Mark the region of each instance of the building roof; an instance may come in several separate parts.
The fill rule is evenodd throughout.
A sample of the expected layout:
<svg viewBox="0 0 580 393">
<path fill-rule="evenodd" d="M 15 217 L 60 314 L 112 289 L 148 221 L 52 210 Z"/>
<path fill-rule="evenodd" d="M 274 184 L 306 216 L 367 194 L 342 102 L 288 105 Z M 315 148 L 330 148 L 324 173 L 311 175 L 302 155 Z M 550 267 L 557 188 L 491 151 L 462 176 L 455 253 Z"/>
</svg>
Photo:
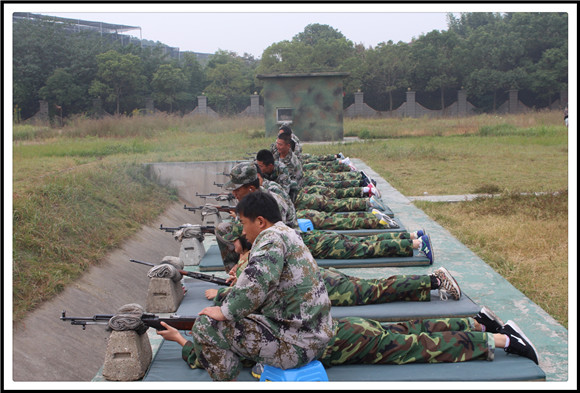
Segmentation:
<svg viewBox="0 0 580 393">
<path fill-rule="evenodd" d="M 70 24 L 79 27 L 91 28 L 91 29 L 109 33 L 115 33 L 133 30 L 141 30 L 141 27 L 107 23 L 83 20 L 71 18 L 67 18 L 22 12 L 13 12 L 13 19 L 25 19 L 51 21 Z"/>
<path fill-rule="evenodd" d="M 316 72 L 314 73 L 289 73 L 267 74 L 258 74 L 257 77 L 259 79 L 276 78 L 280 78 L 311 77 L 345 77 L 351 74 L 347 72 Z"/>
</svg>

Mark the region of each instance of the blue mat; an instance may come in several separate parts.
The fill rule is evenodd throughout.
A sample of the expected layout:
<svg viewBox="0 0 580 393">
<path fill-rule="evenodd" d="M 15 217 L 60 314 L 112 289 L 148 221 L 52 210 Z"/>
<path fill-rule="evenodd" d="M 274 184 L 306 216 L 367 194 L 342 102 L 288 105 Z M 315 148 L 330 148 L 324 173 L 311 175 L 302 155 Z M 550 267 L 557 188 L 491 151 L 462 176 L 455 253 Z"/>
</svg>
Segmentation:
<svg viewBox="0 0 580 393">
<path fill-rule="evenodd" d="M 543 381 L 546 377 L 542 369 L 529 359 L 515 355 L 508 355 L 502 350 L 496 350 L 494 361 L 478 360 L 455 363 L 414 363 L 402 365 L 344 365 L 331 367 L 326 369 L 329 381 L 408 381 L 412 382 L 421 381 Z M 208 382 L 212 380 L 204 369 L 191 369 L 181 357 L 181 346 L 174 342 L 164 340 L 152 362 L 150 368 L 142 380 L 147 382 L 160 381 L 191 381 Z M 250 375 L 251 368 L 243 368 L 238 377 L 238 381 L 258 381 Z"/>
<path fill-rule="evenodd" d="M 443 301 L 438 297 L 438 291 L 434 290 L 431 294 L 431 301 L 425 302 L 397 302 L 367 305 L 333 307 L 331 311 L 333 318 L 340 318 L 348 316 L 355 316 L 372 319 L 382 322 L 390 322 L 439 317 L 460 317 L 473 316 L 481 309 L 464 292 L 458 301 L 453 300 Z M 197 315 L 204 307 L 213 306 L 213 302 L 206 299 L 204 294 L 206 289 L 221 287 L 216 284 L 194 279 L 186 278 L 185 285 L 187 291 L 176 313 L 183 316 Z"/>
<path fill-rule="evenodd" d="M 430 262 L 428 258 L 419 254 L 417 250 L 414 250 L 416 254 L 412 257 L 388 257 L 371 258 L 349 259 L 316 259 L 317 264 L 322 267 L 349 268 L 386 267 L 421 266 L 429 265 Z M 224 271 L 224 267 L 219 248 L 216 244 L 212 244 L 207 250 L 199 265 L 200 272 L 215 271 Z"/>
</svg>

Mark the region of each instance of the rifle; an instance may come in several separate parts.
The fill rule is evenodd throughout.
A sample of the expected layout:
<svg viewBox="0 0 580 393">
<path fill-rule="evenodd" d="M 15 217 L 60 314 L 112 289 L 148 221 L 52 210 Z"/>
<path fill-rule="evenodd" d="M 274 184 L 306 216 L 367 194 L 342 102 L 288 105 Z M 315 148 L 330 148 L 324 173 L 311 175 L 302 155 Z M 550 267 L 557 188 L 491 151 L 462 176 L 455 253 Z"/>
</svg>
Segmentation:
<svg viewBox="0 0 580 393">
<path fill-rule="evenodd" d="M 215 180 L 213 184 L 220 188 L 224 186 L 225 183 L 216 183 Z"/>
<path fill-rule="evenodd" d="M 220 212 L 224 212 L 228 213 L 236 210 L 236 207 L 234 206 L 220 205 L 222 206 L 214 205 L 209 205 L 209 204 L 206 206 L 215 208 Z M 185 205 L 184 204 L 184 209 L 194 212 L 198 210 L 203 210 L 204 206 L 197 207 L 193 207 Z"/>
<path fill-rule="evenodd" d="M 231 194 L 216 193 L 204 194 L 200 194 L 196 192 L 196 196 L 200 197 L 205 199 L 210 198 L 216 199 L 218 201 L 231 201 L 237 199 L 230 193 Z"/>
<path fill-rule="evenodd" d="M 195 227 L 199 227 L 202 233 L 209 233 L 214 234 L 215 232 L 215 227 L 213 226 L 190 225 L 182 225 L 178 227 L 165 227 L 161 224 L 159 229 L 167 232 L 171 232 L 173 233 L 182 229 L 186 228 Z"/>
<path fill-rule="evenodd" d="M 186 270 L 175 269 L 180 273 L 185 276 L 192 277 L 192 278 L 217 284 L 225 286 L 230 286 L 230 284 L 226 282 L 226 279 L 221 278 L 214 275 L 210 275 L 202 273 L 185 271 Z M 153 267 L 158 265 L 147 262 L 131 259 L 130 258 L 130 262 L 137 263 Z"/>
<path fill-rule="evenodd" d="M 151 313 L 143 313 L 141 319 L 144 324 L 157 330 L 166 330 L 166 328 L 162 326 L 160 322 L 164 322 L 173 327 L 179 330 L 191 330 L 196 318 L 195 316 L 189 317 L 184 317 L 176 315 L 172 315 L 166 318 L 163 318 Z M 113 314 L 98 314 L 91 317 L 66 317 L 66 311 L 63 310 L 60 319 L 64 321 L 70 321 L 72 325 L 81 325 L 84 331 L 86 329 L 86 325 L 108 325 L 109 320 L 115 315 Z"/>
</svg>

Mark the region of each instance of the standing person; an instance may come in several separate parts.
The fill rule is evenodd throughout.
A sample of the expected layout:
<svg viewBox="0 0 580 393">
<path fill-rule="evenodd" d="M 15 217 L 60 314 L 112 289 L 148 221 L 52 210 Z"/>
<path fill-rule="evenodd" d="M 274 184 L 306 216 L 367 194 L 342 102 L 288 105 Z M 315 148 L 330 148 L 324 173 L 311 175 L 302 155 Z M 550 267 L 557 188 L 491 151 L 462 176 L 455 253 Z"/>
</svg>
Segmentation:
<svg viewBox="0 0 580 393">
<path fill-rule="evenodd" d="M 293 152 L 291 146 L 292 139 L 289 134 L 279 133 L 276 143 L 276 147 L 279 154 L 279 160 L 285 164 L 290 174 L 291 179 L 295 181 L 298 185 L 298 188 L 302 187 L 302 183 L 303 173 L 302 165 L 300 160 Z"/>
<path fill-rule="evenodd" d="M 240 371 L 242 358 L 284 369 L 304 366 L 321 355 L 332 335 L 333 322 L 330 312 L 330 301 L 315 261 L 296 232 L 282 222 L 277 203 L 272 196 L 261 192 L 249 193 L 240 201 L 237 208 L 245 237 L 253 244 L 247 264 L 221 305 L 208 307 L 202 310 L 192 328 L 192 341 L 185 340 L 176 330 L 170 329 L 159 333 L 167 339 L 178 342 L 184 347 L 182 353 L 194 351 L 196 359 L 215 381 L 235 380 Z"/>
</svg>

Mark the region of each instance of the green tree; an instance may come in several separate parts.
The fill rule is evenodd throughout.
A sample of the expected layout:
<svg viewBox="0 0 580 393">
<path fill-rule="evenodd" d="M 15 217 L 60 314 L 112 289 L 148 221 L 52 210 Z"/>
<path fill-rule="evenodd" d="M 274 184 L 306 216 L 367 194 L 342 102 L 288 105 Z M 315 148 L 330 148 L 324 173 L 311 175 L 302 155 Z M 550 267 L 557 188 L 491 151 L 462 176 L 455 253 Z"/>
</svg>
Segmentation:
<svg viewBox="0 0 580 393">
<path fill-rule="evenodd" d="M 206 70 L 207 79 L 211 82 L 205 89 L 205 93 L 208 97 L 209 102 L 213 105 L 216 111 L 220 113 L 233 114 L 240 112 L 247 104 L 248 97 L 251 92 L 253 74 L 249 74 L 246 69 L 247 65 L 243 59 L 238 56 L 235 52 L 231 52 L 220 50 L 214 54 L 208 63 Z"/>
<path fill-rule="evenodd" d="M 153 78 L 151 83 L 155 100 L 169 105 L 169 112 L 173 113 L 173 104 L 178 100 L 178 96 L 183 93 L 186 86 L 187 79 L 184 75 L 182 70 L 170 64 L 162 64 L 157 71 L 153 74 Z"/>
<path fill-rule="evenodd" d="M 89 89 L 89 93 L 97 97 L 103 98 L 108 102 L 115 102 L 115 113 L 119 115 L 121 106 L 121 98 L 136 92 L 145 85 L 145 79 L 141 72 L 142 65 L 141 60 L 138 56 L 131 54 L 127 54 L 123 55 L 114 50 L 111 50 L 96 56 L 98 68 L 97 76 Z"/>
<path fill-rule="evenodd" d="M 445 90 L 448 88 L 459 87 L 458 70 L 458 61 L 455 50 L 459 40 L 457 34 L 452 31 L 442 31 L 435 30 L 419 37 L 419 39 L 413 42 L 411 48 L 411 59 L 416 65 L 413 78 L 416 89 L 423 89 L 429 92 L 434 92 L 438 90 L 440 94 L 440 105 L 442 110 L 445 110 Z"/>
<path fill-rule="evenodd" d="M 63 116 L 72 113 L 76 108 L 76 103 L 81 102 L 85 93 L 82 87 L 75 83 L 75 78 L 68 70 L 61 68 L 57 68 L 47 80 L 45 85 L 38 91 L 41 98 L 49 102 L 62 107 L 62 112 Z"/>
<path fill-rule="evenodd" d="M 369 50 L 366 57 L 368 70 L 365 76 L 364 90 L 371 92 L 375 91 L 381 93 L 386 93 L 388 100 L 388 110 L 393 111 L 393 92 L 397 90 L 409 86 L 408 77 L 414 65 L 410 62 L 410 49 L 408 44 L 401 42 L 394 44 L 393 41 L 379 43 L 373 50 Z"/>
</svg>

